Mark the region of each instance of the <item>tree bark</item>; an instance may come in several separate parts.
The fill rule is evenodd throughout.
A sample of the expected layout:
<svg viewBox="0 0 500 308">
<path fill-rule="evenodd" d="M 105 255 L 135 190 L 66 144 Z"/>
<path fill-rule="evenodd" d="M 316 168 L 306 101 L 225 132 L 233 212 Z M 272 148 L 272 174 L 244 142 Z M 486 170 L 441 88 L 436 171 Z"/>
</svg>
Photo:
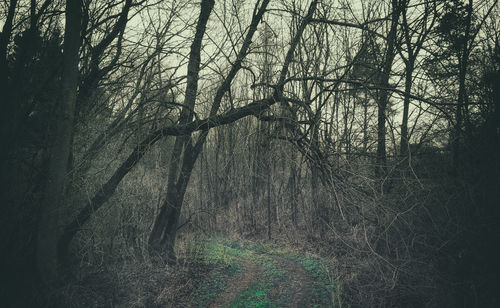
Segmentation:
<svg viewBox="0 0 500 308">
<path fill-rule="evenodd" d="M 0 116 L 1 121 L 0 126 L 0 169 L 5 162 L 11 148 L 11 144 L 14 137 L 17 124 L 14 116 L 16 108 L 15 104 L 12 100 L 13 93 L 12 95 L 9 85 L 9 69 L 7 59 L 7 49 L 12 36 L 13 24 L 18 0 L 11 0 L 8 8 L 6 20 L 0 33 L 0 93 L 2 93 L 2 97 L 0 105 L 2 112 Z"/>
<path fill-rule="evenodd" d="M 148 241 L 150 257 L 156 258 L 166 252 L 167 264 L 176 264 L 176 259 L 174 249 L 176 232 L 184 195 L 182 188 L 185 182 L 189 181 L 190 173 L 188 174 L 178 169 L 189 163 L 186 158 L 190 155 L 187 148 L 191 140 L 190 135 L 176 137 L 170 160 L 166 198 L 154 223 L 153 228 Z M 178 122 L 181 124 L 189 123 L 193 117 L 193 111 L 196 100 L 201 58 L 201 50 L 202 42 L 208 20 L 214 5 L 214 0 L 203 0 L 201 3 L 201 8 L 194 39 L 191 47 L 188 65 L 187 80 L 184 103 Z M 182 155 L 184 149 L 184 157 Z"/>
<path fill-rule="evenodd" d="M 57 241 L 59 233 L 59 212 L 63 202 L 69 156 L 70 156 L 73 131 L 78 78 L 78 69 L 81 23 L 81 0 L 67 0 L 66 6 L 62 80 L 61 85 L 61 94 L 58 109 L 56 116 L 58 122 L 53 143 L 50 152 L 49 167 L 39 223 L 37 246 L 37 266 L 41 280 L 49 284 L 55 282 L 58 277 Z"/>
<path fill-rule="evenodd" d="M 267 172 L 267 234 L 268 240 L 271 240 L 272 232 L 271 226 L 272 224 L 271 205 L 271 172 L 269 169 Z"/>
<path fill-rule="evenodd" d="M 453 168 L 453 172 L 457 173 L 462 160 L 461 149 L 461 144 L 463 137 L 463 132 L 462 128 L 463 124 L 463 120 L 464 106 L 467 110 L 466 100 L 467 95 L 465 85 L 468 66 L 469 54 L 469 46 L 470 32 L 472 13 L 472 0 L 469 0 L 469 8 L 466 20 L 466 32 L 461 52 L 458 56 L 459 72 L 458 80 L 459 84 L 458 97 L 455 113 L 455 121 L 453 141 L 452 146 L 453 156 L 452 160 Z"/>
<path fill-rule="evenodd" d="M 408 132 L 408 119 L 409 115 L 410 95 L 409 96 L 411 89 L 413 80 L 412 76 L 413 72 L 413 59 L 409 59 L 406 67 L 405 86 L 405 92 L 406 94 L 404 98 L 403 107 L 403 112 L 401 129 L 400 152 L 400 157 L 405 159 L 408 154 L 409 149 Z"/>
</svg>

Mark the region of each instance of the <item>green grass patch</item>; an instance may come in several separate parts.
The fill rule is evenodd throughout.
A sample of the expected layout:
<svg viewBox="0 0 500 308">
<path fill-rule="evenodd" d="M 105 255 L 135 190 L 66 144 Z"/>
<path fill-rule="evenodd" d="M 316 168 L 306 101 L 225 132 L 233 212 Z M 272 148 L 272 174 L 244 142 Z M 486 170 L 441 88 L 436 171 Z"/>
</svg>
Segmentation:
<svg viewBox="0 0 500 308">
<path fill-rule="evenodd" d="M 271 255 L 275 255 L 285 259 L 288 259 L 296 262 L 302 265 L 307 274 L 313 282 L 313 286 L 311 303 L 320 307 L 330 307 L 334 306 L 335 299 L 338 298 L 336 285 L 330 279 L 327 273 L 328 271 L 328 261 L 319 257 L 307 254 L 298 254 L 300 253 L 285 250 L 279 247 L 271 247 L 267 253 Z"/>
<path fill-rule="evenodd" d="M 255 282 L 250 285 L 248 289 L 240 293 L 235 301 L 231 305 L 231 307 L 242 307 L 246 308 L 269 307 L 277 307 L 276 305 L 272 304 L 268 296 L 270 290 L 266 282 Z"/>
<path fill-rule="evenodd" d="M 222 245 L 215 241 L 212 240 L 207 243 L 205 251 L 205 260 L 209 263 L 215 263 L 219 262 L 227 265 L 239 269 L 242 261 L 246 258 L 250 257 L 249 251 L 246 251 L 225 246 Z"/>
<path fill-rule="evenodd" d="M 231 307 L 284 307 L 288 306 L 288 302 L 290 297 L 291 283 L 286 271 L 280 267 L 277 263 L 271 256 L 263 254 L 249 254 L 250 261 L 260 265 L 263 269 L 263 272 L 258 282 L 251 283 L 248 289 L 238 294 L 235 300 L 231 305 Z M 279 289 L 286 292 L 271 294 L 269 291 Z M 246 244 L 244 247 L 249 248 Z"/>
<path fill-rule="evenodd" d="M 243 268 L 241 264 L 247 256 L 247 252 L 232 248 L 223 246 L 215 239 L 211 239 L 202 243 L 204 252 L 204 262 L 215 267 L 213 271 L 205 281 L 200 284 L 193 294 L 195 301 L 195 305 L 198 307 L 207 307 L 225 290 L 227 281 L 239 271 Z"/>
<path fill-rule="evenodd" d="M 226 287 L 226 283 L 227 279 L 234 275 L 237 271 L 235 267 L 225 266 L 219 266 L 211 274 L 206 281 L 202 282 L 194 292 L 195 303 L 197 307 L 206 307 L 216 299 L 218 295 L 224 291 Z"/>
<path fill-rule="evenodd" d="M 314 282 L 313 286 L 313 290 L 314 304 L 322 306 L 332 307 L 336 297 L 336 289 L 335 285 L 331 282 L 327 274 L 327 266 L 325 262 L 321 259 L 316 257 L 308 256 L 297 256 L 296 260 L 300 263 Z"/>
</svg>

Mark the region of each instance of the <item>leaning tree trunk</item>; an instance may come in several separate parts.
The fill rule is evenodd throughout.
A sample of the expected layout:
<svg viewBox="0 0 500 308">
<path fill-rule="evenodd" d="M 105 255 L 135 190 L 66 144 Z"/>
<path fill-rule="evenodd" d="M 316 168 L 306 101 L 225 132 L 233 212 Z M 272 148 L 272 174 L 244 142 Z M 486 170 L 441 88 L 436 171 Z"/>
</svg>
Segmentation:
<svg viewBox="0 0 500 308">
<path fill-rule="evenodd" d="M 161 208 L 160 213 L 156 219 L 149 240 L 149 252 L 154 261 L 159 256 L 166 256 L 168 264 L 175 264 L 176 260 L 174 249 L 175 245 L 175 238 L 184 195 L 186 190 L 193 167 L 209 132 L 208 128 L 203 130 L 194 145 L 190 136 L 178 137 L 174 146 L 169 174 L 169 180 L 166 199 Z M 179 120 L 181 123 L 190 119 L 196 98 L 200 60 L 201 41 L 205 30 L 207 21 L 214 4 L 214 0 L 203 0 L 201 4 L 201 10 L 193 43 L 191 49 L 188 70 L 186 90 L 184 105 L 188 108 L 182 110 Z M 241 69 L 243 61 L 247 55 L 251 42 L 268 4 L 270 0 L 264 0 L 258 9 L 257 2 L 250 26 L 237 57 L 228 74 L 216 92 L 210 112 L 210 117 L 215 117 L 220 107 L 223 96 L 230 88 L 232 82 L 237 73 Z M 273 94 L 276 102 L 282 96 L 284 82 L 295 48 L 306 26 L 312 17 L 317 1 L 313 1 L 306 18 L 296 34 L 288 51 L 280 76 L 279 85 Z"/>
<path fill-rule="evenodd" d="M 81 12 L 81 0 L 67 0 L 66 5 L 65 32 L 64 38 L 63 69 L 61 85 L 61 94 L 56 115 L 57 126 L 50 151 L 50 159 L 39 224 L 37 244 L 37 266 L 40 277 L 45 283 L 53 283 L 58 277 L 57 244 L 59 232 L 59 219 L 58 215 L 63 201 L 68 161 L 70 155 L 72 136 L 78 77 L 78 55 L 80 44 Z"/>
<path fill-rule="evenodd" d="M 166 198 L 155 221 L 148 243 L 150 256 L 155 259 L 159 256 L 166 254 L 167 260 L 169 264 L 176 264 L 176 259 L 174 249 L 176 232 L 185 190 L 181 188 L 187 185 L 193 167 L 189 168 L 190 161 L 189 157 L 198 156 L 190 152 L 191 136 L 178 136 L 176 138 L 170 161 Z M 201 57 L 201 52 L 202 42 L 208 20 L 214 5 L 214 0 L 203 0 L 201 3 L 201 9 L 196 28 L 195 36 L 191 46 L 188 65 L 187 80 L 184 102 L 184 106 L 179 117 L 179 123 L 184 124 L 190 122 L 193 117 L 193 112 L 197 94 Z"/>
<path fill-rule="evenodd" d="M 175 167 L 176 169 L 180 161 L 174 161 L 171 166 L 169 178 L 166 197 L 155 223 L 149 239 L 149 251 L 152 258 L 156 260 L 160 257 L 165 256 L 168 264 L 172 265 L 176 264 L 176 256 L 174 251 L 176 234 L 183 201 L 186 190 L 196 159 L 202 148 L 201 146 L 193 148 L 186 143 L 187 147 L 184 152 L 182 167 L 176 181 Z"/>
</svg>

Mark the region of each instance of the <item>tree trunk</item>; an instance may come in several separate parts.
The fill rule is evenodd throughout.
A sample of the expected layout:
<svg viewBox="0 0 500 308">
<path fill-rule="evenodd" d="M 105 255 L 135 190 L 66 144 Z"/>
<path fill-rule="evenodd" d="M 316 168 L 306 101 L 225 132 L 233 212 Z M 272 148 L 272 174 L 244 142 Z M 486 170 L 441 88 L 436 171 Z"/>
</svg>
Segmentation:
<svg viewBox="0 0 500 308">
<path fill-rule="evenodd" d="M 386 55 L 380 79 L 380 83 L 381 89 L 379 90 L 378 101 L 378 128 L 377 143 L 376 166 L 375 173 L 378 178 L 387 175 L 386 141 L 386 111 L 390 95 L 388 90 L 389 86 L 390 73 L 395 55 L 395 50 L 396 36 L 400 10 L 398 0 L 392 0 L 392 12 L 391 25 L 387 40 L 387 48 Z"/>
<path fill-rule="evenodd" d="M 267 234 L 268 240 L 271 240 L 271 227 L 272 223 L 271 206 L 271 172 L 269 169 L 267 172 Z"/>
<path fill-rule="evenodd" d="M 367 98 L 363 98 L 363 154 L 367 154 L 368 146 L 368 100 Z"/>
<path fill-rule="evenodd" d="M 18 106 L 14 100 L 15 93 L 10 88 L 11 83 L 9 81 L 9 70 L 7 58 L 7 48 L 12 36 L 13 24 L 18 0 L 11 0 L 8 9 L 6 18 L 0 34 L 0 91 L 2 98 L 0 101 L 0 107 L 2 111 L 0 114 L 0 168 L 2 168 L 12 148 L 12 144 L 15 139 L 15 134 L 18 125 L 17 116 L 17 110 Z"/>
<path fill-rule="evenodd" d="M 466 84 L 465 84 L 468 66 L 469 54 L 469 49 L 470 31 L 472 15 L 472 0 L 469 0 L 469 7 L 466 19 L 466 27 L 465 36 L 462 48 L 458 56 L 459 68 L 459 75 L 458 77 L 459 87 L 457 104 L 455 112 L 455 121 L 454 134 L 452 143 L 453 159 L 452 157 L 453 172 L 458 172 L 462 160 L 461 149 L 461 144 L 463 136 L 463 130 L 462 132 L 464 110 L 468 110 L 467 101 Z M 467 132 L 468 136 L 471 132 Z"/>
<path fill-rule="evenodd" d="M 176 263 L 176 258 L 174 250 L 175 238 L 184 195 L 194 164 L 191 159 L 199 154 L 201 147 L 197 153 L 192 152 L 191 143 L 192 141 L 190 136 L 177 136 L 175 142 L 171 155 L 166 198 L 161 208 L 158 216 L 155 220 L 153 228 L 148 241 L 150 256 L 156 259 L 159 256 L 166 255 L 168 264 L 172 265 Z M 214 4 L 214 0 L 203 0 L 201 3 L 201 8 L 194 39 L 191 46 L 187 71 L 187 81 L 184 102 L 184 106 L 179 117 L 179 123 L 184 124 L 190 122 L 193 117 L 193 112 L 197 94 L 201 55 L 200 55 L 203 37 L 205 33 L 207 23 Z"/>
<path fill-rule="evenodd" d="M 406 158 L 408 154 L 409 149 L 408 130 L 409 104 L 410 106 L 410 93 L 412 85 L 413 63 L 413 59 L 409 59 L 406 69 L 405 84 L 405 95 L 403 104 L 403 113 L 401 130 L 400 151 L 400 158 Z"/>
<path fill-rule="evenodd" d="M 290 168 L 289 185 L 289 191 L 291 211 L 291 217 L 292 223 L 295 228 L 297 227 L 298 213 L 298 198 L 299 198 L 298 194 L 297 175 L 296 157 L 295 151 L 291 153 L 292 159 Z"/>
<path fill-rule="evenodd" d="M 461 144 L 463 136 L 462 128 L 463 124 L 463 115 L 464 103 L 466 96 L 465 81 L 467 70 L 467 58 L 465 54 L 463 54 L 459 63 L 460 68 L 459 73 L 459 88 L 457 104 L 455 112 L 455 121 L 452 151 L 453 149 L 453 168 L 454 172 L 458 171 L 462 157 L 461 152 Z"/>
<path fill-rule="evenodd" d="M 313 163 L 311 167 L 311 183 L 312 205 L 312 211 L 313 215 L 311 221 L 312 224 L 311 229 L 317 231 L 321 234 L 322 227 L 323 223 L 321 220 L 322 215 L 321 210 L 321 206 L 319 201 L 318 172 L 317 167 Z"/>
<path fill-rule="evenodd" d="M 39 225 L 37 247 L 37 266 L 40 277 L 45 283 L 53 283 L 58 279 L 57 244 L 59 232 L 59 212 L 63 201 L 67 170 L 71 147 L 78 77 L 78 54 L 80 45 L 81 11 L 81 2 L 77 0 L 67 0 L 66 5 L 65 31 L 64 40 L 63 68 L 60 100 L 56 117 L 58 121 L 53 144 L 50 150 L 49 166 Z"/>
<path fill-rule="evenodd" d="M 381 98 L 386 95 L 380 95 L 379 98 L 377 120 L 378 121 L 377 130 L 377 143 L 376 166 L 376 170 L 375 172 L 377 177 L 384 177 L 387 173 L 386 144 L 386 132 L 385 117 L 386 113 L 387 101 L 385 98 Z"/>
</svg>

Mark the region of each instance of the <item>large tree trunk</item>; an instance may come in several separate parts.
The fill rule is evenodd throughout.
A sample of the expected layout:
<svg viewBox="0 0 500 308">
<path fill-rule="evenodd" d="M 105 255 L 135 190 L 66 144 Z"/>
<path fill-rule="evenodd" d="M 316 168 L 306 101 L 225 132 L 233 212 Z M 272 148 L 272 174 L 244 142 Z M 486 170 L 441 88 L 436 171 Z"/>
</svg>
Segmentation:
<svg viewBox="0 0 500 308">
<path fill-rule="evenodd" d="M 155 222 L 149 240 L 149 254 L 154 257 L 166 255 L 168 264 L 175 264 L 176 260 L 174 249 L 176 232 L 184 196 L 191 173 L 197 158 L 202 149 L 209 131 L 208 128 L 202 131 L 195 144 L 189 136 L 177 138 L 172 154 L 169 172 L 169 180 L 166 199 L 161 208 L 160 213 Z M 200 66 L 200 53 L 202 40 L 208 19 L 214 4 L 214 0 L 203 0 L 201 4 L 201 10 L 193 43 L 191 47 L 188 69 L 186 91 L 184 103 L 186 107 L 182 110 L 179 120 L 181 124 L 189 122 L 193 118 L 192 111 L 195 103 L 198 84 L 198 77 Z M 239 52 L 228 74 L 216 92 L 210 112 L 210 117 L 215 117 L 220 107 L 223 96 L 230 88 L 231 83 L 239 70 L 250 46 L 252 38 L 270 0 L 264 0 L 259 9 L 256 5 L 254 12 L 257 12 L 253 17 L 247 34 Z M 178 178 L 176 174 L 180 168 Z"/>
<path fill-rule="evenodd" d="M 61 94 L 56 115 L 57 126 L 50 153 L 49 167 L 39 223 L 37 247 L 37 267 L 41 279 L 47 283 L 53 283 L 58 277 L 57 244 L 59 229 L 59 212 L 63 201 L 68 161 L 70 154 L 74 123 L 74 117 L 78 76 L 78 55 L 80 44 L 81 12 L 81 0 L 67 0 L 66 5 L 65 32 L 64 39 L 63 68 L 61 87 Z"/>
<path fill-rule="evenodd" d="M 194 163 L 190 161 L 192 157 L 197 157 L 198 153 L 190 152 L 194 150 L 191 146 L 192 141 L 190 136 L 177 136 L 175 142 L 171 155 L 166 198 L 154 223 L 154 225 L 148 241 L 150 255 L 154 258 L 166 254 L 168 264 L 176 264 L 176 259 L 174 249 L 177 227 L 185 191 Z M 195 37 L 191 46 L 190 55 L 188 65 L 187 80 L 184 103 L 184 106 L 179 117 L 179 123 L 184 124 L 190 122 L 193 117 L 193 111 L 197 94 L 201 57 L 200 53 L 201 51 L 202 42 L 208 20 L 214 5 L 214 0 L 203 0 L 201 3 L 201 9 L 196 29 Z"/>
<path fill-rule="evenodd" d="M 183 201 L 189 179 L 197 156 L 201 151 L 201 147 L 198 149 L 186 149 L 182 169 L 176 182 L 173 176 L 169 176 L 169 182 L 167 188 L 166 198 L 160 210 L 149 239 L 149 250 L 152 257 L 156 259 L 165 256 L 169 265 L 174 265 L 176 262 L 176 256 L 174 251 L 176 234 Z M 173 162 L 170 167 L 176 167 L 178 162 Z"/>
</svg>

